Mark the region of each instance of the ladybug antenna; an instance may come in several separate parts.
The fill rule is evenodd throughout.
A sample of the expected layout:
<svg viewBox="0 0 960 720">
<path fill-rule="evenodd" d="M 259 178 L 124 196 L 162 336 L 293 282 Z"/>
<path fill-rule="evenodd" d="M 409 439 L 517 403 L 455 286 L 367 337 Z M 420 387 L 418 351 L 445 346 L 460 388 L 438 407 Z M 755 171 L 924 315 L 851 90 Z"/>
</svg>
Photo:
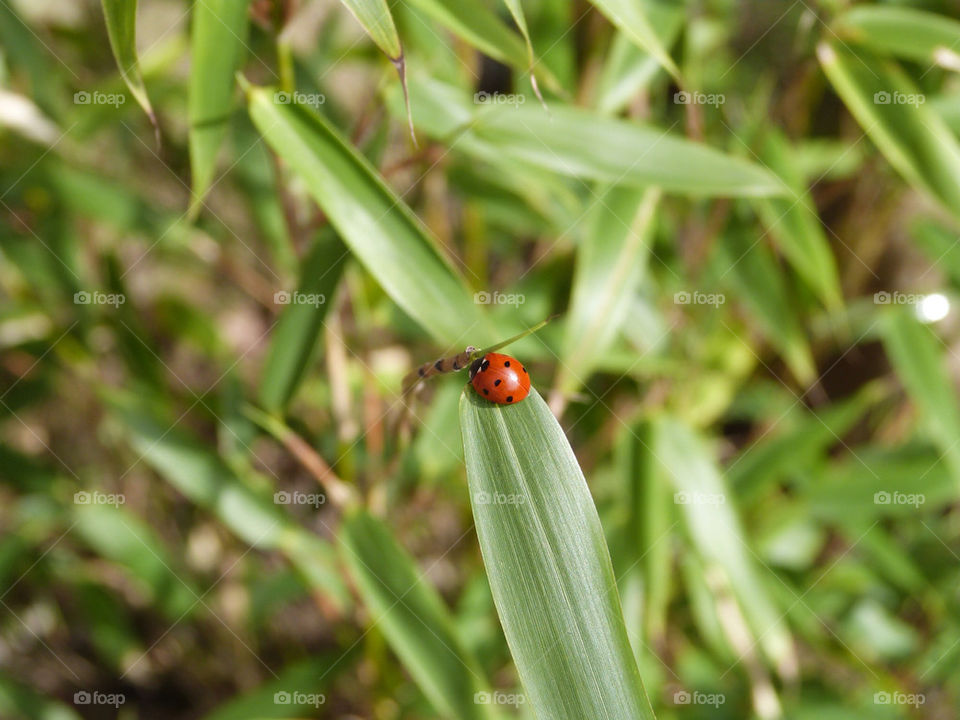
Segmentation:
<svg viewBox="0 0 960 720">
<path fill-rule="evenodd" d="M 559 315 L 553 315 L 522 332 L 508 339 L 494 345 L 474 352 L 473 359 L 480 358 L 490 352 L 493 352 L 513 343 L 533 333 L 538 331 Z"/>
</svg>

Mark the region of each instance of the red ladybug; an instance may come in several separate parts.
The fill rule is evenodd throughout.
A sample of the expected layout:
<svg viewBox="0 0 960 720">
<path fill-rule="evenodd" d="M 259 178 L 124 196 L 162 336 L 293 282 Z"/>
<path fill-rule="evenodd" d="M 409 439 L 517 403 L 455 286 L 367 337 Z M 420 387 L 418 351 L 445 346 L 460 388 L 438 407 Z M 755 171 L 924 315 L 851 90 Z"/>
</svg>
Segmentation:
<svg viewBox="0 0 960 720">
<path fill-rule="evenodd" d="M 512 356 L 496 353 L 487 353 L 484 357 L 475 361 L 471 367 L 471 384 L 478 394 L 490 401 L 499 404 L 511 404 L 519 402 L 526 398 L 530 389 L 530 378 L 524 366 Z"/>
</svg>

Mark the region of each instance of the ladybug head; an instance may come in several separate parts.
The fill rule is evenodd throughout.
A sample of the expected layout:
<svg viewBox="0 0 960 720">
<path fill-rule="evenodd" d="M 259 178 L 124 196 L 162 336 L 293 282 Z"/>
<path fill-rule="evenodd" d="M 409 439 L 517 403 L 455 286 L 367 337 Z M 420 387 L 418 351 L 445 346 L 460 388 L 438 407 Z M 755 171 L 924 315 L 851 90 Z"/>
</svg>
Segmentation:
<svg viewBox="0 0 960 720">
<path fill-rule="evenodd" d="M 469 370 L 469 377 L 471 381 L 479 370 L 483 362 L 484 358 L 479 358 L 471 363 Z"/>
</svg>

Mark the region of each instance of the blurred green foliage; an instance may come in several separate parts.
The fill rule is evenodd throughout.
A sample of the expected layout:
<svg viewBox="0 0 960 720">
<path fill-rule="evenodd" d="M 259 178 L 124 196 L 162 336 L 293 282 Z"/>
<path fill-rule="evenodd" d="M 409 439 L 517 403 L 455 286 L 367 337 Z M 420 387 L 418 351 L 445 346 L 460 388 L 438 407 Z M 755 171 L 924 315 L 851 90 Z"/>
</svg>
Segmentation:
<svg viewBox="0 0 960 720">
<path fill-rule="evenodd" d="M 955 718 L 960 704 L 960 408 L 957 395 L 960 279 L 960 8 L 956 3 L 738 0 L 408 0 L 402 3 L 320 0 L 3 1 L 0 19 L 0 718 L 534 717 L 513 661 L 529 654 L 505 640 L 472 519 L 458 409 L 464 375 L 436 378 L 416 396 L 400 396 L 401 377 L 422 362 L 508 337 L 556 312 L 563 317 L 513 346 L 569 438 L 602 522 L 590 546 L 608 544 L 630 644 L 657 718 Z M 552 531 L 518 549 L 511 583 L 552 581 L 586 609 L 603 600 L 562 573 L 521 572 L 540 547 L 565 539 Z M 532 697 L 587 657 L 549 653 Z M 522 468 L 554 467 L 554 444 L 522 452 Z M 541 505 L 532 519 L 575 517 Z"/>
</svg>

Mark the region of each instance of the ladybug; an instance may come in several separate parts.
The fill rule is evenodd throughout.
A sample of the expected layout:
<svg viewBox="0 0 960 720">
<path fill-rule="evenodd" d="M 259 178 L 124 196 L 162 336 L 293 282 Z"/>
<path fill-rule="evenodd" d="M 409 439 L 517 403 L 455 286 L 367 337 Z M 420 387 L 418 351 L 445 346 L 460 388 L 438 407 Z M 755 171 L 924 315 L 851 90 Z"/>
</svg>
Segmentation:
<svg viewBox="0 0 960 720">
<path fill-rule="evenodd" d="M 513 357 L 503 354 L 490 352 L 474 362 L 470 369 L 471 384 L 480 396 L 496 404 L 511 404 L 519 402 L 526 398 L 530 389 L 530 378 L 524 366 Z"/>
</svg>

